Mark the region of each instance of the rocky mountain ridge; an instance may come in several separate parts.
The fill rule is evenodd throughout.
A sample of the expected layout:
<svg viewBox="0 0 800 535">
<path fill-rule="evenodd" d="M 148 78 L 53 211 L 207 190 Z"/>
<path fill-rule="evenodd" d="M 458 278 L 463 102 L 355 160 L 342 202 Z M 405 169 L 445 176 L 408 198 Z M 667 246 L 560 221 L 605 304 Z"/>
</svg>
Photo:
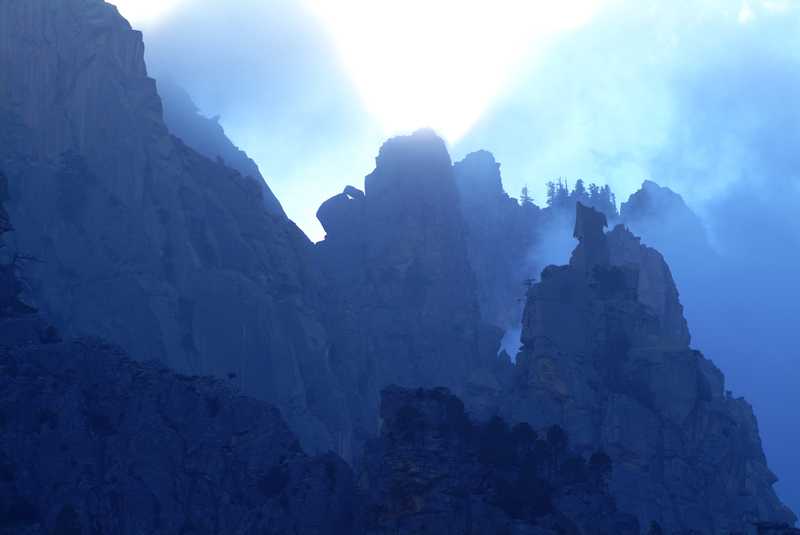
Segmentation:
<svg viewBox="0 0 800 535">
<path fill-rule="evenodd" d="M 509 411 L 513 418 L 538 424 L 560 423 L 578 444 L 601 445 L 619 464 L 611 485 L 620 507 L 644 519 L 655 519 L 669 532 L 696 531 L 700 533 L 745 532 L 764 515 L 792 523 L 793 515 L 780 503 L 771 488 L 776 479 L 766 465 L 752 409 L 745 401 L 725 394 L 723 373 L 689 346 L 688 332 L 669 269 L 658 253 L 644 246 L 621 225 L 606 235 L 603 230 L 606 222 L 604 215 L 579 205 L 575 234 L 580 241 L 569 266 L 547 268 L 529 294 L 523 329 L 523 349 L 518 359 L 518 378 Z"/>
<path fill-rule="evenodd" d="M 608 484 L 620 510 L 634 515 L 642 527 L 656 521 L 667 533 L 753 533 L 755 523 L 788 523 L 794 519 L 775 496 L 751 408 L 726 394 L 721 372 L 689 346 L 689 332 L 671 273 L 662 257 L 621 226 L 605 234 L 605 215 L 580 206 L 574 233 L 580 242 L 569 265 L 547 267 L 525 297 L 522 284 L 541 267 L 527 261 L 528 248 L 537 248 L 553 210 L 515 202 L 503 192 L 498 166 L 489 153 L 478 153 L 453 166 L 443 141 L 427 130 L 387 141 L 362 191 L 352 186 L 322 205 L 318 215 L 329 236 L 315 246 L 280 212 L 270 209 L 264 182 L 201 155 L 168 132 L 154 82 L 146 76 L 141 36 L 101 0 L 6 0 L 0 6 L 0 111 L 5 127 L 0 133 L 0 166 L 8 176 L 7 216 L 0 217 L 0 226 L 16 229 L 5 236 L 8 258 L 35 258 L 23 265 L 4 262 L 4 308 L 21 313 L 35 308 L 69 340 L 98 336 L 120 346 L 140 362 L 154 360 L 187 375 L 212 375 L 231 389 L 277 406 L 292 432 L 310 453 L 334 450 L 357 468 L 367 466 L 368 487 L 385 496 L 383 473 L 397 479 L 414 478 L 414 464 L 447 452 L 433 434 L 399 452 L 370 441 L 396 429 L 395 412 L 381 413 L 381 392 L 392 383 L 409 389 L 446 386 L 463 400 L 465 410 L 478 426 L 497 417 L 542 429 L 557 425 L 567 430 L 576 453 L 588 458 L 602 448 L 616 467 Z M 10 353 L 14 366 L 31 364 L 31 376 L 49 382 L 62 364 L 54 355 L 78 355 L 80 367 L 96 368 L 121 404 L 115 383 L 140 372 L 102 344 L 83 350 L 71 342 L 51 344 L 54 335 L 41 320 L 6 331 L 34 348 Z M 488 516 L 517 533 L 538 533 L 487 506 L 504 483 L 487 490 L 460 478 L 459 473 L 484 474 L 486 467 L 472 459 L 469 441 L 460 441 L 465 457 L 450 457 L 451 483 L 468 487 Z M 433 482 L 422 505 L 405 506 L 420 495 L 378 498 L 376 502 L 412 515 L 448 493 Z M 498 351 L 503 329 L 523 312 L 521 350 L 515 361 Z M 54 383 L 54 398 L 42 397 L 43 406 L 57 407 L 73 386 Z M 379 516 L 370 530 L 398 530 L 403 518 Z M 326 479 L 311 470 L 311 501 Z M 187 393 L 184 402 L 198 412 L 204 401 Z M 158 388 L 140 387 L 144 399 L 158 398 Z M 590 493 L 609 515 L 614 516 L 604 497 Z M 36 475 L 42 479 L 69 470 L 66 466 Z M 86 450 L 108 441 L 74 443 Z M 465 521 L 456 507 L 449 518 Z M 257 454 L 241 451 L 248 463 Z M 13 387 L 33 389 L 37 381 Z M 423 414 L 430 399 L 421 396 Z"/>
</svg>

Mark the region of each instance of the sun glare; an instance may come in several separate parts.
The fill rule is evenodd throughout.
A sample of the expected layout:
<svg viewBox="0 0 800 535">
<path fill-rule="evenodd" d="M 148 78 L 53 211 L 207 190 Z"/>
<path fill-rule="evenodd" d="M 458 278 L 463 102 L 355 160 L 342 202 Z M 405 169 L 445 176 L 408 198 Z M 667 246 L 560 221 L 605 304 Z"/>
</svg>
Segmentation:
<svg viewBox="0 0 800 535">
<path fill-rule="evenodd" d="M 559 2 L 530 0 L 496 0 L 492 2 L 455 0 L 408 0 L 401 2 L 390 0 L 307 0 L 311 9 L 321 20 L 338 48 L 342 63 L 349 73 L 368 110 L 382 125 L 389 134 L 408 131 L 421 127 L 432 127 L 451 142 L 457 141 L 476 123 L 528 57 L 556 33 L 585 24 L 597 9 L 599 0 L 567 0 Z"/>
<path fill-rule="evenodd" d="M 109 0 L 109 3 L 114 4 L 122 15 L 133 25 L 146 25 L 153 24 L 162 19 L 180 4 L 184 0 Z"/>
</svg>

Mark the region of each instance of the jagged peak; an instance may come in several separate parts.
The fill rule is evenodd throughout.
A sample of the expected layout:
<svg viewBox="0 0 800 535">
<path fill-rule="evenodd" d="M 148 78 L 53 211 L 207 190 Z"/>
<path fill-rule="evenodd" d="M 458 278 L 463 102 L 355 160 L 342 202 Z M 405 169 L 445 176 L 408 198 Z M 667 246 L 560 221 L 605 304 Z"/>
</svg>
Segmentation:
<svg viewBox="0 0 800 535">
<path fill-rule="evenodd" d="M 694 214 L 689 208 L 682 196 L 668 187 L 660 185 L 654 181 L 650 180 L 645 180 L 640 189 L 629 197 L 628 201 L 621 204 L 620 211 L 621 218 L 628 218 L 632 219 L 646 217 L 651 214 L 647 213 L 655 208 L 675 210 L 676 209 Z"/>
<path fill-rule="evenodd" d="M 587 239 L 591 239 L 600 236 L 604 233 L 604 229 L 608 227 L 607 217 L 601 212 L 592 207 L 586 206 L 579 202 L 576 205 L 576 221 L 573 236 L 580 241 Z"/>
<path fill-rule="evenodd" d="M 485 150 L 479 150 L 469 154 L 460 161 L 455 163 L 453 167 L 457 182 L 463 195 L 472 197 L 481 196 L 507 197 L 503 184 L 500 168 L 501 164 L 497 162 L 493 154 Z"/>
<path fill-rule="evenodd" d="M 376 160 L 376 168 L 402 166 L 403 167 L 424 164 L 428 165 L 433 164 L 451 166 L 451 160 L 444 140 L 431 129 L 420 129 L 409 135 L 396 136 L 387 140 L 381 147 Z"/>
<path fill-rule="evenodd" d="M 573 235 L 579 242 L 571 257 L 570 265 L 590 271 L 597 265 L 607 265 L 609 261 L 609 251 L 605 233 L 608 223 L 606 215 L 592 207 L 588 207 L 577 201 L 576 206 L 576 220 Z"/>
<path fill-rule="evenodd" d="M 401 200 L 405 202 L 447 203 L 454 204 L 458 202 L 450 155 L 443 139 L 430 129 L 421 129 L 410 135 L 398 136 L 390 139 L 383 144 L 376 159 L 376 169 L 365 178 L 365 193 L 368 200 L 375 206 L 381 205 L 380 209 L 393 210 L 400 208 Z"/>
</svg>

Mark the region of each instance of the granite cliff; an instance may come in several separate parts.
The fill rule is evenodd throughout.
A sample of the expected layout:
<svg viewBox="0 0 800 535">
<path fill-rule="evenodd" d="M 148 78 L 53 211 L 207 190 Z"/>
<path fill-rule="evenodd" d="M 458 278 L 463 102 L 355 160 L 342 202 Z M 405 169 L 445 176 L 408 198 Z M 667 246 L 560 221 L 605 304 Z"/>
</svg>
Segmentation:
<svg viewBox="0 0 800 535">
<path fill-rule="evenodd" d="M 751 407 L 743 400 L 725 392 L 723 374 L 698 352 L 689 348 L 689 334 L 672 278 L 663 258 L 620 225 L 606 235 L 604 214 L 578 204 L 575 233 L 579 243 L 568 266 L 548 266 L 528 294 L 522 334 L 523 349 L 518 357 L 506 413 L 512 421 L 526 421 L 536 426 L 558 424 L 568 431 L 577 449 L 601 447 L 618 463 L 610 485 L 621 509 L 636 514 L 644 526 L 654 520 L 669 533 L 752 533 L 757 521 L 794 522 L 793 514 L 780 503 L 771 488 L 776 479 L 767 467 Z"/>
<path fill-rule="evenodd" d="M 543 221 L 541 210 L 528 199 L 520 202 L 510 197 L 503 189 L 500 166 L 489 151 L 478 151 L 467 156 L 453 167 L 460 198 L 470 264 L 475 273 L 478 298 L 482 316 L 484 320 L 510 334 L 505 342 L 514 342 L 513 338 L 519 339 L 518 327 L 521 322 L 525 284 L 537 271 L 535 247 L 539 240 Z M 510 352 L 516 353 L 515 348 L 509 348 Z"/>
<path fill-rule="evenodd" d="M 65 339 L 32 308 L 21 301 L 18 259 L 4 255 L 0 260 L 0 533 L 11 535 L 48 533 L 59 535 L 108 534 L 212 534 L 358 534 L 360 502 L 350 468 L 334 454 L 309 458 L 275 407 L 240 395 L 222 381 L 205 377 L 181 375 L 156 362 L 137 363 L 118 348 L 96 338 Z M 0 252 L 4 252 L 11 226 L 0 195 Z M 6 187 L 5 177 L 0 174 L 0 193 Z"/>
<path fill-rule="evenodd" d="M 312 259 L 313 245 L 279 210 L 268 208 L 271 194 L 259 176 L 245 176 L 218 161 L 200 155 L 167 131 L 155 82 L 146 75 L 142 37 L 108 4 L 100 0 L 5 0 L 0 3 L 0 167 L 6 171 L 10 199 L 6 206 L 16 229 L 8 248 L 39 260 L 25 265 L 26 299 L 68 337 L 97 336 L 114 343 L 139 360 L 156 360 L 185 373 L 217 376 L 241 391 L 276 404 L 307 446 L 318 451 L 332 448 L 348 430 L 347 409 L 329 364 L 325 330 L 317 316 L 315 281 L 320 277 Z"/>
<path fill-rule="evenodd" d="M 749 533 L 781 529 L 795 518 L 776 498 L 750 405 L 726 393 L 722 373 L 690 345 L 689 330 L 671 271 L 659 252 L 646 246 L 624 226 L 604 231 L 616 208 L 608 189 L 553 191 L 553 206 L 540 210 L 528 200 L 518 203 L 503 192 L 498 165 L 489 153 L 479 151 L 453 166 L 443 141 L 427 130 L 386 141 L 362 190 L 350 186 L 321 206 L 318 215 L 328 235 L 315 246 L 289 221 L 252 163 L 180 94 L 167 99 L 168 126 L 155 82 L 146 76 L 142 37 L 102 0 L 0 0 L 0 203 L 0 235 L 0 328 L 2 480 L 7 533 L 90 533 L 90 518 L 101 517 L 96 533 L 254 532 L 351 533 L 485 532 L 518 533 L 634 533 L 649 526 L 651 533 Z M 554 222 L 574 217 L 574 236 L 580 241 L 567 266 L 548 266 L 525 294 L 524 283 L 542 266 L 539 254 Z M 498 355 L 501 337 L 521 317 L 521 351 Z M 623 206 L 623 216 L 637 221 L 638 196 Z M 592 478 L 590 469 L 611 464 L 606 478 Z M 601 212 L 579 204 L 588 198 Z"/>
<path fill-rule="evenodd" d="M 382 146 L 373 172 L 366 177 L 364 193 L 351 186 L 319 207 L 318 217 L 327 232 L 325 240 L 317 245 L 317 254 L 326 278 L 324 294 L 327 327 L 331 341 L 331 365 L 341 384 L 348 386 L 354 423 L 356 446 L 377 433 L 380 389 L 391 384 L 413 387 L 448 386 L 461 396 L 483 379 L 494 364 L 501 332 L 481 320 L 474 277 L 470 265 L 453 168 L 443 141 L 427 130 L 393 139 Z"/>
<path fill-rule="evenodd" d="M 382 393 L 380 437 L 368 442 L 357 484 L 352 469 L 334 453 L 309 458 L 274 407 L 241 395 L 218 379 L 177 374 L 157 362 L 138 363 L 102 339 L 65 339 L 19 299 L 20 282 L 14 262 L 3 261 L 0 292 L 0 533 L 11 535 L 50 533 L 58 535 L 109 534 L 356 534 L 484 533 L 488 531 L 513 534 L 600 533 L 639 534 L 636 518 L 618 512 L 606 485 L 614 466 L 604 452 L 596 452 L 588 461 L 568 450 L 568 436 L 558 427 L 539 434 L 524 423 L 511 429 L 499 418 L 481 424 L 469 420 L 462 402 L 443 388 L 433 390 L 388 388 Z M 12 227 L 0 202 L 1 239 Z"/>
</svg>

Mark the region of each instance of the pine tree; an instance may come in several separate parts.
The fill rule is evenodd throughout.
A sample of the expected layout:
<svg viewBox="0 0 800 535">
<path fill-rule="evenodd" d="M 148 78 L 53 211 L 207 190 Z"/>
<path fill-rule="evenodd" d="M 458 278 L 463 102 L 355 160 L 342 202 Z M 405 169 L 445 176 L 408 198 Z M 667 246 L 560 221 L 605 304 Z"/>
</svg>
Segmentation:
<svg viewBox="0 0 800 535">
<path fill-rule="evenodd" d="M 577 179 L 573 192 L 574 197 L 579 200 L 586 196 L 586 191 L 583 179 Z"/>
<path fill-rule="evenodd" d="M 523 206 L 533 204 L 533 199 L 530 197 L 529 192 L 527 185 L 525 185 L 522 189 L 521 193 L 521 197 L 520 201 Z"/>
<path fill-rule="evenodd" d="M 552 207 L 556 200 L 557 191 L 555 182 L 551 181 L 546 183 L 547 191 L 547 205 Z"/>
</svg>

